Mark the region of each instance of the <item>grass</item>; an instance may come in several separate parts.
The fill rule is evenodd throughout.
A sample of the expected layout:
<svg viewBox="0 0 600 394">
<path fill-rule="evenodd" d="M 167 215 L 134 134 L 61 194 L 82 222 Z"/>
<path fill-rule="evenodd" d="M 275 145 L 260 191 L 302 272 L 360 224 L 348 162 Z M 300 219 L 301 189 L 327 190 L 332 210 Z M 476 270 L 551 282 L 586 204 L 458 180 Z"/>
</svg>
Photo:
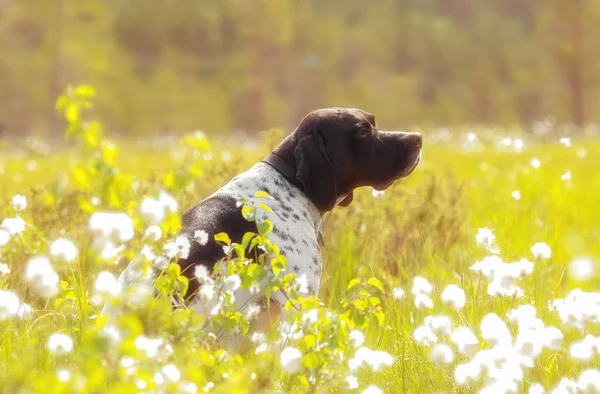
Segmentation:
<svg viewBox="0 0 600 394">
<path fill-rule="evenodd" d="M 358 191 L 350 208 L 338 208 L 325 218 L 324 274 L 320 297 L 332 310 L 341 310 L 348 283 L 354 278 L 378 277 L 384 284 L 385 294 L 380 297 L 386 319 L 381 329 L 365 329 L 368 346 L 391 353 L 398 361 L 380 373 L 362 371 L 358 375 L 361 389 L 372 383 L 388 393 L 477 392 L 485 381 L 461 387 L 454 378 L 454 367 L 469 360 L 461 355 L 450 365 L 437 366 L 429 361 L 429 347 L 417 344 L 411 335 L 428 315 L 444 313 L 452 317 L 455 325 L 470 326 L 478 336 L 481 319 L 491 311 L 504 318 L 509 309 L 531 303 L 544 323 L 561 328 L 566 339 L 562 350 L 544 350 L 518 385 L 523 393 L 536 381 L 549 390 L 564 377 L 576 379 L 585 368 L 598 368 L 600 358 L 576 362 L 568 353 L 569 345 L 589 334 L 599 335 L 598 326 L 590 326 L 584 333 L 565 326 L 547 304 L 576 288 L 588 291 L 598 290 L 598 277 L 580 283 L 566 273 L 569 263 L 582 256 L 600 262 L 600 172 L 596 163 L 600 153 L 600 139 L 576 139 L 569 148 L 555 142 L 537 143 L 527 140 L 523 151 L 499 147 L 490 139 L 478 149 L 465 149 L 458 132 L 454 142 L 441 144 L 426 135 L 424 159 L 419 169 L 407 179 L 399 182 L 376 198 L 367 187 Z M 82 156 L 74 150 L 45 155 L 0 156 L 0 167 L 4 169 L 0 199 L 7 202 L 0 218 L 10 216 L 8 201 L 16 192 L 27 195 L 30 206 L 22 215 L 44 239 L 28 234 L 0 252 L 0 262 L 10 265 L 12 273 L 0 283 L 0 288 L 8 288 L 37 309 L 32 321 L 0 322 L 0 386 L 7 392 L 52 392 L 101 391 L 130 392 L 136 379 L 152 380 L 151 367 L 139 368 L 135 379 L 113 365 L 104 346 L 86 341 L 86 330 L 92 330 L 97 321 L 84 318 L 98 314 L 99 308 L 89 304 L 95 275 L 107 267 L 95 261 L 85 248 L 89 239 L 85 224 L 89 215 L 79 210 L 75 199 L 62 198 L 50 206 L 43 206 L 43 196 L 59 173 L 66 171 Z M 73 267 L 70 298 L 61 292 L 60 298 L 70 300 L 73 308 L 64 310 L 54 302 L 36 299 L 29 284 L 18 278 L 28 257 L 42 252 L 47 242 L 66 232 L 80 246 L 79 267 Z M 231 375 L 229 382 L 215 385 L 214 392 L 259 392 L 278 387 L 279 375 L 271 372 L 279 367 L 276 356 L 270 361 L 258 361 L 257 356 L 249 355 L 237 364 L 231 360 L 218 367 L 204 361 L 205 372 L 198 372 L 197 359 L 184 351 L 186 334 L 180 326 L 172 358 L 186 379 L 195 382 L 201 391 L 208 379 L 208 371 L 224 370 Z M 489 253 L 475 243 L 475 232 L 484 226 L 494 230 L 503 260 L 513 262 L 525 257 L 536 263 L 533 273 L 520 281 L 524 298 L 487 296 L 487 281 L 468 268 Z M 192 187 L 175 192 L 182 210 L 190 207 L 267 153 L 269 143 L 252 150 L 237 151 L 234 147 L 218 146 L 213 149 L 213 160 L 203 162 L 203 174 L 195 178 Z M 146 151 L 133 144 L 123 144 L 115 166 L 147 185 L 158 185 L 168 171 L 181 165 L 180 149 Z M 74 355 L 56 359 L 43 348 L 48 336 L 56 331 L 67 332 L 76 340 Z M 410 291 L 414 277 L 419 274 L 433 283 L 433 310 L 416 309 Z M 441 302 L 440 295 L 447 284 L 457 284 L 467 292 L 466 308 L 456 311 Z M 529 249 L 535 242 L 546 242 L 552 249 L 552 258 L 535 260 Z M 61 383 L 55 374 L 58 369 L 68 369 L 72 375 L 70 383 Z M 343 387 L 326 385 L 312 388 L 316 392 L 345 392 Z M 402 300 L 393 299 L 391 288 L 402 287 L 408 295 Z M 233 160 L 220 161 L 224 148 L 232 151 Z M 534 170 L 529 161 L 538 157 L 542 165 Z M 36 160 L 37 169 L 27 170 L 29 160 Z M 572 180 L 561 180 L 561 175 L 570 170 Z M 516 201 L 511 195 L 518 189 L 522 198 Z M 247 381 L 250 371 L 259 376 L 251 382 Z M 118 273 L 124 266 L 107 268 Z M 156 317 L 159 328 L 165 322 Z M 78 354 L 82 342 L 87 347 Z M 181 390 L 167 385 L 165 390 Z M 92 363 L 94 353 L 100 361 Z M 76 375 L 85 377 L 76 383 Z"/>
</svg>

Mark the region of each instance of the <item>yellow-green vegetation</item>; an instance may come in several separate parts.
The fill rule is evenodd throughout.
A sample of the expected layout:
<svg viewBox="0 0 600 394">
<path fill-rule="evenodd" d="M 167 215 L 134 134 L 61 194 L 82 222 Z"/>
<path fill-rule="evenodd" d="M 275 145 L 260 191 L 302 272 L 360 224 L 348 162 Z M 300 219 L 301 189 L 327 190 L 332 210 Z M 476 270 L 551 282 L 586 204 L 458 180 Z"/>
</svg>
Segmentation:
<svg viewBox="0 0 600 394">
<path fill-rule="evenodd" d="M 179 224 L 179 215 L 265 155 L 283 135 L 273 130 L 254 148 L 208 141 L 203 133 L 192 133 L 170 148 L 148 149 L 138 142 L 111 144 L 103 136 L 100 122 L 83 121 L 80 112 L 86 111 L 95 92 L 89 87 L 70 88 L 57 104 L 69 125 L 67 133 L 71 146 L 63 151 L 2 157 L 0 228 L 0 387 L 5 393 L 30 392 L 57 393 L 84 392 L 364 392 L 409 393 L 468 392 L 526 392 L 538 382 L 548 391 L 571 385 L 582 392 L 598 392 L 600 381 L 591 369 L 598 368 L 600 299 L 593 291 L 598 289 L 600 172 L 597 168 L 600 142 L 594 138 L 566 140 L 554 132 L 541 139 L 487 130 L 425 131 L 423 163 L 415 173 L 380 194 L 367 187 L 357 192 L 351 207 L 337 209 L 325 217 L 324 275 L 319 299 L 299 297 L 297 277 L 285 274 L 285 260 L 267 238 L 271 226 L 258 218 L 269 201 L 264 194 L 244 203 L 246 216 L 256 216 L 260 232 L 244 241 L 263 245 L 272 261 L 249 261 L 242 248 L 231 245 L 226 272 L 214 278 L 214 288 L 248 287 L 270 272 L 282 274 L 268 283 L 265 291 L 284 289 L 290 296 L 288 334 L 252 335 L 254 344 L 240 354 L 228 353 L 208 331 L 219 325 L 246 333 L 252 317 L 232 309 L 227 291 L 218 312 L 204 317 L 185 309 L 172 309 L 170 296 L 183 293 L 187 283 L 175 264 L 155 264 L 161 255 L 169 258 Z M 159 267 L 156 292 L 144 288 L 122 289 L 114 279 L 130 261 L 138 261 L 140 270 Z M 161 192 L 171 208 L 161 211 L 162 220 L 155 223 L 139 209 L 145 199 L 158 199 Z M 99 315 L 105 302 L 115 307 L 127 306 L 126 313 Z M 163 236 L 148 236 L 147 228 L 157 224 Z M 178 208 L 172 210 L 170 195 L 176 199 Z M 230 243 L 225 235 L 218 235 L 225 246 Z"/>
</svg>

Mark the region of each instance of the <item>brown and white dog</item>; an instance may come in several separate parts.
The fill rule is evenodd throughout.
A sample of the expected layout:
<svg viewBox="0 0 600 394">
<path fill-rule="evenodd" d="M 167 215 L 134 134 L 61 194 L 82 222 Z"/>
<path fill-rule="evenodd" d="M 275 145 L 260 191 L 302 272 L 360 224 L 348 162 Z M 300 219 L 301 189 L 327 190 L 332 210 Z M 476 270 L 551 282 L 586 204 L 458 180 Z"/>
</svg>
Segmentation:
<svg viewBox="0 0 600 394">
<path fill-rule="evenodd" d="M 241 198 L 252 198 L 258 190 L 266 191 L 275 199 L 268 202 L 274 213 L 265 215 L 275 224 L 271 237 L 287 258 L 289 272 L 295 272 L 298 277 L 305 276 L 309 295 L 318 295 L 322 266 L 320 247 L 321 217 L 337 205 L 348 206 L 353 198 L 353 190 L 362 186 L 370 186 L 378 190 L 384 190 L 397 180 L 410 174 L 421 160 L 422 134 L 379 130 L 373 115 L 359 109 L 343 108 L 328 108 L 314 111 L 307 115 L 298 126 L 267 158 L 236 177 L 183 215 L 181 235 L 187 237 L 192 244 L 188 258 L 179 261 L 183 272 L 191 279 L 188 294 L 192 307 L 199 285 L 194 276 L 195 266 L 203 265 L 210 271 L 224 255 L 223 248 L 213 238 L 216 233 L 226 232 L 234 242 L 240 243 L 245 232 L 257 232 L 255 223 L 247 221 L 242 217 L 237 201 Z M 253 302 L 264 304 L 259 296 L 240 290 L 235 294 L 236 304 L 241 308 Z M 284 294 L 274 294 L 269 302 L 279 311 L 286 301 Z M 208 243 L 203 246 L 194 241 L 194 234 L 201 230 L 209 234 Z M 259 325 L 266 324 L 264 315 L 259 318 Z M 199 312 L 207 312 L 198 306 Z M 267 316 L 266 325 L 272 317 Z"/>
</svg>

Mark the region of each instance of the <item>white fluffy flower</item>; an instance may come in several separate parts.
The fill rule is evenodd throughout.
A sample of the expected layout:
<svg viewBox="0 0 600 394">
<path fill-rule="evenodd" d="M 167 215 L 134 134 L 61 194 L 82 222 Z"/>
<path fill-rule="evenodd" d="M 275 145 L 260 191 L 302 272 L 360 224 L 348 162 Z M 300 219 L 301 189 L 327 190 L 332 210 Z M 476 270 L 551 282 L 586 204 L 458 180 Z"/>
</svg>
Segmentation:
<svg viewBox="0 0 600 394">
<path fill-rule="evenodd" d="M 543 342 L 546 347 L 552 350 L 558 350 L 562 349 L 564 337 L 562 333 L 558 328 L 554 327 L 548 327 L 544 329 L 543 334 Z"/>
<path fill-rule="evenodd" d="M 10 273 L 10 269 L 7 264 L 0 263 L 0 277 L 7 275 Z"/>
<path fill-rule="evenodd" d="M 0 247 L 6 245 L 10 240 L 10 234 L 7 230 L 0 228 Z"/>
<path fill-rule="evenodd" d="M 597 353 L 600 347 L 600 339 L 595 337 L 592 335 L 588 335 L 581 341 L 573 343 L 569 350 L 570 356 L 576 360 L 581 361 L 585 361 L 590 360 L 593 356 L 595 352 Z"/>
<path fill-rule="evenodd" d="M 369 386 L 363 390 L 362 394 L 383 394 L 383 391 L 376 386 L 375 385 L 371 385 Z"/>
<path fill-rule="evenodd" d="M 531 251 L 536 258 L 541 259 L 549 259 L 551 256 L 552 252 L 550 247 L 544 242 L 538 242 L 531 247 Z"/>
<path fill-rule="evenodd" d="M 405 294 L 404 290 L 403 289 L 398 287 L 399 288 L 394 288 L 392 292 L 393 298 L 398 301 L 404 298 Z"/>
<path fill-rule="evenodd" d="M 482 337 L 489 343 L 493 345 L 501 345 L 506 344 L 510 342 L 512 338 L 510 332 L 503 321 L 494 313 L 489 313 L 482 319 L 480 327 Z"/>
<path fill-rule="evenodd" d="M 57 371 L 57 375 L 58 379 L 62 382 L 67 382 L 69 381 L 71 377 L 71 373 L 67 370 L 65 369 L 61 369 Z"/>
<path fill-rule="evenodd" d="M 179 370 L 172 364 L 167 364 L 162 370 L 163 374 L 170 380 L 173 382 L 176 382 L 180 380 L 181 374 Z"/>
<path fill-rule="evenodd" d="M 56 333 L 51 335 L 47 343 L 47 347 L 50 352 L 54 355 L 59 355 L 66 354 L 71 352 L 73 348 L 73 341 L 68 335 L 60 333 Z"/>
<path fill-rule="evenodd" d="M 346 382 L 348 386 L 348 388 L 352 390 L 357 389 L 359 385 L 358 383 L 358 379 L 354 376 L 347 376 L 346 378 Z"/>
<path fill-rule="evenodd" d="M 25 273 L 25 281 L 29 283 L 37 294 L 44 298 L 48 298 L 58 293 L 59 277 L 52 267 L 49 259 L 43 255 L 39 257 L 35 257 L 29 260 L 26 266 Z"/>
<path fill-rule="evenodd" d="M 209 279 L 209 273 L 207 268 L 203 265 L 196 265 L 195 270 L 195 275 L 196 279 L 202 283 L 208 279 Z"/>
<path fill-rule="evenodd" d="M 416 328 L 413 334 L 413 337 L 417 343 L 428 346 L 437 343 L 438 339 L 437 335 L 433 331 L 429 325 L 423 325 Z"/>
<path fill-rule="evenodd" d="M 581 373 L 577 383 L 577 387 L 582 394 L 600 394 L 600 371 L 593 369 L 588 369 Z"/>
<path fill-rule="evenodd" d="M 176 240 L 165 245 L 163 252 L 165 256 L 172 259 L 175 258 L 182 258 L 184 259 L 188 257 L 190 249 L 190 244 L 189 240 L 185 237 L 180 236 L 176 238 Z"/>
<path fill-rule="evenodd" d="M 550 393 L 554 394 L 573 394 L 577 393 L 577 383 L 573 380 L 563 377 L 560 381 L 556 388 Z"/>
<path fill-rule="evenodd" d="M 412 292 L 414 295 L 423 294 L 429 294 L 432 290 L 432 285 L 424 278 L 420 276 L 416 276 L 413 280 L 413 283 Z"/>
<path fill-rule="evenodd" d="M 459 287 L 455 285 L 451 284 L 446 287 L 442 293 L 441 296 L 443 302 L 457 309 L 461 309 L 465 306 L 466 300 L 465 292 Z"/>
<path fill-rule="evenodd" d="M 102 295 L 116 297 L 121 291 L 121 285 L 118 281 L 113 274 L 107 271 L 102 271 L 98 276 L 95 282 L 95 290 Z"/>
<path fill-rule="evenodd" d="M 357 351 L 354 358 L 350 359 L 349 362 L 350 369 L 353 371 L 357 370 L 363 366 L 367 366 L 371 368 L 374 372 L 378 372 L 382 370 L 387 367 L 390 367 L 393 363 L 393 357 L 389 354 L 385 352 L 381 351 L 375 351 L 365 347 L 360 347 Z"/>
<path fill-rule="evenodd" d="M 517 201 L 521 199 L 521 192 L 518 190 L 514 190 L 511 194 L 512 198 Z"/>
<path fill-rule="evenodd" d="M 543 347 L 543 336 L 539 332 L 532 330 L 521 330 L 518 334 L 515 341 L 515 349 L 521 354 L 532 358 L 536 358 L 541 352 Z"/>
<path fill-rule="evenodd" d="M 284 371 L 290 374 L 296 374 L 301 373 L 303 369 L 301 360 L 302 358 L 302 353 L 298 349 L 291 347 L 287 347 L 281 352 L 280 357 L 280 361 Z"/>
<path fill-rule="evenodd" d="M 0 224 L 0 229 L 2 229 L 6 232 L 11 235 L 16 235 L 22 233 L 25 229 L 25 223 L 23 219 L 17 216 L 18 217 L 4 219 L 1 225 Z"/>
<path fill-rule="evenodd" d="M 72 262 L 76 258 L 78 254 L 78 250 L 75 244 L 69 240 L 63 238 L 59 238 L 52 243 L 50 247 L 50 251 L 51 255 L 57 258 L 67 262 Z"/>
<path fill-rule="evenodd" d="M 415 295 L 415 299 L 414 301 L 416 308 L 420 309 L 423 308 L 432 309 L 433 307 L 433 302 L 429 296 L 425 294 L 420 294 Z"/>
<path fill-rule="evenodd" d="M 545 391 L 544 387 L 540 384 L 538 383 L 534 383 L 529 387 L 528 394 L 544 394 L 545 392 Z"/>
<path fill-rule="evenodd" d="M 349 334 L 349 338 L 353 346 L 357 348 L 361 346 L 364 342 L 364 337 L 363 333 L 359 330 L 355 329 L 356 330 L 352 330 Z"/>
<path fill-rule="evenodd" d="M 480 228 L 477 233 L 475 237 L 477 245 L 483 246 L 491 252 L 496 254 L 499 253 L 499 248 L 497 247 L 495 242 L 496 238 L 491 229 L 487 228 Z"/>
<path fill-rule="evenodd" d="M 479 342 L 477 338 L 469 328 L 465 327 L 458 327 L 453 333 L 451 337 L 451 341 L 457 346 L 459 352 L 462 354 L 470 357 L 478 350 L 479 346 Z"/>
<path fill-rule="evenodd" d="M 224 281 L 224 290 L 227 292 L 232 293 L 238 289 L 239 289 L 241 285 L 241 281 L 240 277 L 236 274 L 235 274 L 228 276 Z"/>
<path fill-rule="evenodd" d="M 497 256 L 489 256 L 469 267 L 470 269 L 480 273 L 491 281 L 488 285 L 488 294 L 492 296 L 512 296 L 516 295 L 520 297 L 523 293 L 522 289 L 515 284 L 515 281 L 533 272 L 533 264 L 526 259 L 513 263 L 505 263 Z"/>
<path fill-rule="evenodd" d="M 568 171 L 561 175 L 561 180 L 566 181 L 570 181 L 572 178 L 571 171 Z"/>
<path fill-rule="evenodd" d="M 3 321 L 13 317 L 17 316 L 19 309 L 20 301 L 17 295 L 9 291 L 0 290 L 0 321 Z"/>
<path fill-rule="evenodd" d="M 17 194 L 12 198 L 11 203 L 13 207 L 16 211 L 22 211 L 26 209 L 27 205 L 27 201 L 26 197 L 20 194 Z"/>
<path fill-rule="evenodd" d="M 435 334 L 440 335 L 447 335 L 452 332 L 453 324 L 452 320 L 449 316 L 443 315 L 438 315 L 434 316 L 426 316 L 424 323 L 430 327 Z"/>
<path fill-rule="evenodd" d="M 161 192 L 157 200 L 149 197 L 145 198 L 140 205 L 140 211 L 142 216 L 147 220 L 153 223 L 159 223 L 163 221 L 168 212 L 177 212 L 178 208 L 178 204 L 174 198 L 165 192 Z"/>
<path fill-rule="evenodd" d="M 20 319 L 23 320 L 28 320 L 32 318 L 33 314 L 33 308 L 28 304 L 24 303 L 20 305 L 17 313 Z"/>
<path fill-rule="evenodd" d="M 154 339 L 143 336 L 136 337 L 135 344 L 136 348 L 145 352 L 147 356 L 151 358 L 155 357 L 158 352 L 159 348 L 163 345 L 163 340 L 159 338 L 158 339 Z"/>
<path fill-rule="evenodd" d="M 531 158 L 530 164 L 532 168 L 537 169 L 541 166 L 541 161 L 537 158 L 533 158 L 532 160 Z"/>
<path fill-rule="evenodd" d="M 595 274 L 595 269 L 594 265 L 590 259 L 584 258 L 577 258 L 570 263 L 568 267 L 568 271 L 570 276 L 574 279 L 579 281 L 586 280 L 592 278 Z"/>
<path fill-rule="evenodd" d="M 127 214 L 123 213 L 95 212 L 91 217 L 89 224 L 91 230 L 108 239 L 114 242 L 128 242 L 134 235 L 133 221 Z"/>
<path fill-rule="evenodd" d="M 433 363 L 437 365 L 448 364 L 452 363 L 454 360 L 454 353 L 448 345 L 444 344 L 436 344 L 431 350 L 430 355 L 430 359 Z"/>
<path fill-rule="evenodd" d="M 473 382 L 477 380 L 481 372 L 481 364 L 474 362 L 469 363 L 461 364 L 456 367 L 454 377 L 455 375 L 455 379 L 459 385 L 464 385 Z"/>
<path fill-rule="evenodd" d="M 144 237 L 153 241 L 158 241 L 162 236 L 162 229 L 157 225 L 151 225 L 145 232 Z"/>
<path fill-rule="evenodd" d="M 201 245 L 206 245 L 208 241 L 209 236 L 207 232 L 203 230 L 199 230 L 194 232 L 194 240 Z"/>
<path fill-rule="evenodd" d="M 571 147 L 571 139 L 568 137 L 561 137 L 559 140 L 559 142 L 560 144 L 565 146 L 566 147 Z"/>
</svg>

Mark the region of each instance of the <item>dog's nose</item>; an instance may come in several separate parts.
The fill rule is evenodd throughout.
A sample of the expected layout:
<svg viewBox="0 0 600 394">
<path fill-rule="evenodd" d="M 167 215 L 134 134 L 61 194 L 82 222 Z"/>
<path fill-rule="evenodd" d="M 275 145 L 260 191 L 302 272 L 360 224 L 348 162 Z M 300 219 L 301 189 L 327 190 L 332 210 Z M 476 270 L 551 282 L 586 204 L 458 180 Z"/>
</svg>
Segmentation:
<svg viewBox="0 0 600 394">
<path fill-rule="evenodd" d="M 416 145 L 420 147 L 422 146 L 422 134 L 418 132 L 412 132 L 407 135 L 406 140 L 412 145 Z"/>
</svg>

